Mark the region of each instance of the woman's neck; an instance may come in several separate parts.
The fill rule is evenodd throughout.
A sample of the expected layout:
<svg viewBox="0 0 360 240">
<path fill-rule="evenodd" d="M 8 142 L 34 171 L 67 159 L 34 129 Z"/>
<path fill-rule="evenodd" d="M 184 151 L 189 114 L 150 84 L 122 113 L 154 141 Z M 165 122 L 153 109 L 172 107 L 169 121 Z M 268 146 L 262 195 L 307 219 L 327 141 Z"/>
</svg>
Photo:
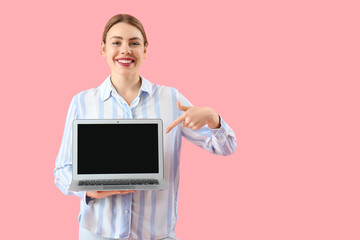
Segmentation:
<svg viewBox="0 0 360 240">
<path fill-rule="evenodd" d="M 126 101 L 129 106 L 131 105 L 131 104 L 139 93 L 139 92 L 141 85 L 140 75 L 139 74 L 135 74 L 130 76 L 119 75 L 111 73 L 111 77 L 110 78 L 111 82 L 120 96 Z"/>
<path fill-rule="evenodd" d="M 135 93 L 137 94 L 141 86 L 141 82 L 139 74 L 138 74 L 127 76 L 112 74 L 111 77 L 111 81 L 113 85 L 119 94 L 124 97 L 125 96 L 129 94 L 133 94 Z"/>
</svg>

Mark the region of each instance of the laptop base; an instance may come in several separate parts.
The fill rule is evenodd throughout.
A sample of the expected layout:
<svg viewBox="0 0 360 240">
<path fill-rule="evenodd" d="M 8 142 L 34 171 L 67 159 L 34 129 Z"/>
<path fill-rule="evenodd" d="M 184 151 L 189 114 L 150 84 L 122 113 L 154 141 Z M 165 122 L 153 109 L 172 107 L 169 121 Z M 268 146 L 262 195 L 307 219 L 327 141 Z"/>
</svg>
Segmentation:
<svg viewBox="0 0 360 240">
<path fill-rule="evenodd" d="M 164 180 L 158 180 L 160 184 L 144 185 L 99 185 L 83 186 L 79 186 L 79 181 L 72 181 L 69 190 L 77 192 L 80 191 L 113 191 L 140 190 L 166 190 L 169 188 Z"/>
</svg>

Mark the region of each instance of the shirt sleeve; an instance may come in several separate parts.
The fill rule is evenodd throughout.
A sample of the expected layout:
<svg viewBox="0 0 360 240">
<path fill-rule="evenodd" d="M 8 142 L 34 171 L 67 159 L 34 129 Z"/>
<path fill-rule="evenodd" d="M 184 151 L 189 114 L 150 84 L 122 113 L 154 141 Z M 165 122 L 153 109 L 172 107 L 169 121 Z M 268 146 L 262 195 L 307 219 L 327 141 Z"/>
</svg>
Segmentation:
<svg viewBox="0 0 360 240">
<path fill-rule="evenodd" d="M 56 159 L 54 172 L 55 180 L 55 185 L 66 195 L 75 195 L 79 197 L 88 204 L 92 203 L 92 201 L 87 201 L 86 195 L 84 191 L 76 192 L 68 190 L 71 183 L 72 177 L 72 124 L 73 120 L 77 118 L 78 114 L 76 103 L 77 95 L 72 100 L 67 114 L 65 126 L 63 136 L 58 154 Z"/>
<path fill-rule="evenodd" d="M 234 153 L 237 146 L 235 134 L 228 124 L 227 124 L 220 115 L 220 121 L 221 125 L 220 128 L 214 129 L 209 128 L 207 125 L 198 130 L 194 130 L 190 128 L 185 128 L 181 127 L 181 132 L 183 137 L 184 137 L 191 142 L 200 147 L 201 147 L 210 152 L 217 155 L 223 155 L 225 156 Z M 189 106 L 193 106 L 182 94 L 178 93 L 178 99 L 182 105 Z M 181 110 L 177 110 L 179 111 L 178 115 L 180 116 L 183 112 Z"/>
</svg>

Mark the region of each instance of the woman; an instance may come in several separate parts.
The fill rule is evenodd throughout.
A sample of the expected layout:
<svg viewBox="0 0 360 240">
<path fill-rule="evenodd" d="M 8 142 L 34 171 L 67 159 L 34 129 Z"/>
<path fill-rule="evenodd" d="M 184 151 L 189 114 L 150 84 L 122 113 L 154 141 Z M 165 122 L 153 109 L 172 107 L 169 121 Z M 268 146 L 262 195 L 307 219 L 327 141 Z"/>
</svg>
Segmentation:
<svg viewBox="0 0 360 240">
<path fill-rule="evenodd" d="M 213 109 L 192 106 L 176 89 L 157 85 L 150 82 L 138 73 L 147 53 L 148 41 L 142 24 L 132 16 L 124 14 L 120 14 L 111 18 L 105 27 L 101 44 L 101 51 L 110 66 L 111 74 L 99 87 L 81 92 L 73 98 L 69 108 L 63 137 L 54 172 L 55 178 L 55 183 L 64 194 L 71 195 L 75 194 L 81 198 L 81 208 L 79 216 L 79 239 L 176 239 L 174 234 L 177 217 L 177 207 L 179 176 L 179 160 L 182 136 L 197 145 L 215 154 L 228 155 L 234 152 L 236 147 L 236 140 L 233 131 Z M 102 191 L 72 192 L 68 190 L 72 172 L 71 145 L 72 119 L 89 119 L 100 118 L 162 118 L 164 126 L 168 126 L 164 135 L 164 168 L 165 178 L 170 188 L 165 191 Z"/>
</svg>

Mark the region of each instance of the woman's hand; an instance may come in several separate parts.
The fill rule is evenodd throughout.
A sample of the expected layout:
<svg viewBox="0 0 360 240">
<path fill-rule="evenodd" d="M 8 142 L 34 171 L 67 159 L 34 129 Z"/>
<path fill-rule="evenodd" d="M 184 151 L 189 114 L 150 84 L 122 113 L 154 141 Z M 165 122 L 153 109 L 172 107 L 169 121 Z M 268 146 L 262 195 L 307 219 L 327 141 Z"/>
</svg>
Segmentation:
<svg viewBox="0 0 360 240">
<path fill-rule="evenodd" d="M 130 191 L 87 191 L 86 194 L 89 197 L 93 198 L 100 199 L 104 198 L 108 196 L 119 194 L 121 195 L 136 192 L 132 190 L 128 190 Z"/>
<path fill-rule="evenodd" d="M 166 132 L 166 133 L 170 132 L 172 128 L 173 128 L 177 125 L 182 122 L 182 127 L 187 127 L 196 130 L 200 129 L 202 127 L 207 124 L 210 128 L 214 129 L 220 127 L 220 116 L 212 109 L 208 107 L 182 106 L 178 100 L 177 102 L 177 107 L 184 112 L 183 114 L 167 127 Z"/>
</svg>

